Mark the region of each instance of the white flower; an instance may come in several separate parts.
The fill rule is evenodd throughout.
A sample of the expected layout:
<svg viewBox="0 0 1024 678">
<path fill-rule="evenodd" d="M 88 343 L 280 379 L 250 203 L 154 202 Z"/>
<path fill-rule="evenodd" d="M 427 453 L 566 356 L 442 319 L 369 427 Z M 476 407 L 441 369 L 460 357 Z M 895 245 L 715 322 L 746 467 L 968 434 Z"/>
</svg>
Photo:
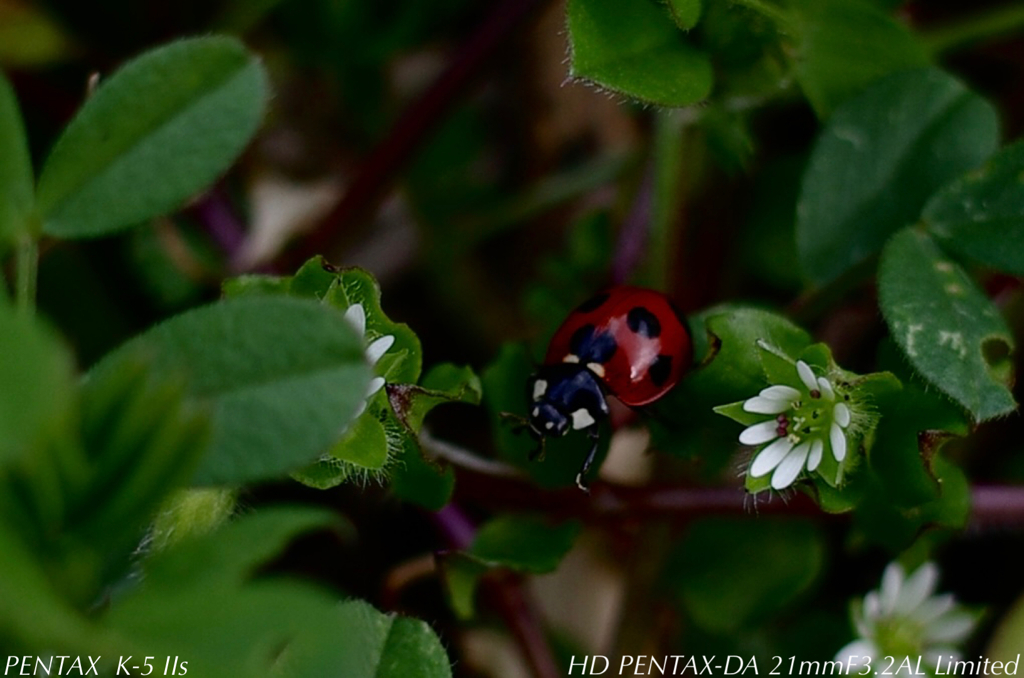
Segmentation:
<svg viewBox="0 0 1024 678">
<path fill-rule="evenodd" d="M 366 346 L 365 355 L 367 361 L 372 368 L 394 343 L 395 339 L 394 335 L 384 335 L 372 341 Z M 349 307 L 344 314 L 345 318 L 363 339 L 365 344 L 366 338 L 366 320 L 365 309 L 360 302 Z M 365 411 L 368 400 L 385 385 L 385 379 L 380 376 L 374 376 L 369 383 L 364 400 L 353 417 L 353 420 Z"/>
<path fill-rule="evenodd" d="M 842 648 L 834 657 L 851 673 L 856 673 L 871 661 L 893 656 L 896 665 L 909 656 L 916 667 L 917 657 L 922 657 L 922 666 L 935 667 L 939 659 L 957 661 L 961 655 L 955 647 L 969 636 L 975 624 L 975 619 L 956 604 L 953 594 L 934 595 L 939 575 L 937 566 L 930 562 L 921 566 L 908 578 L 898 563 L 890 563 L 884 572 L 879 590 L 868 593 L 860 605 L 853 608 L 853 623 L 860 637 Z"/>
<path fill-rule="evenodd" d="M 739 442 L 749 445 L 767 444 L 756 455 L 748 471 L 751 477 L 758 478 L 773 472 L 770 487 L 780 490 L 790 486 L 805 469 L 810 473 L 817 469 L 827 448 L 837 462 L 843 462 L 847 453 L 846 430 L 851 424 L 851 411 L 844 398 L 838 397 L 833 383 L 825 377 L 816 376 L 809 365 L 802 360 L 796 362 L 796 371 L 803 389 L 787 385 L 771 385 L 743 403 L 744 411 L 757 414 L 776 415 L 774 418 L 749 426 L 740 434 Z"/>
</svg>

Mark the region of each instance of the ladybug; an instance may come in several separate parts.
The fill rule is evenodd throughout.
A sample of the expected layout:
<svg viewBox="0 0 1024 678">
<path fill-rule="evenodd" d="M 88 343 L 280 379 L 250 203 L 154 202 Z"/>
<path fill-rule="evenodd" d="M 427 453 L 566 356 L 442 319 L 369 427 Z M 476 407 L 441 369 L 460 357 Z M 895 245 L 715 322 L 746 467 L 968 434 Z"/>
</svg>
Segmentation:
<svg viewBox="0 0 1024 678">
<path fill-rule="evenodd" d="M 530 409 L 528 423 L 531 433 L 541 444 L 534 456 L 541 453 L 545 437 L 563 436 L 570 430 L 586 430 L 593 443 L 576 478 L 577 486 L 587 491 L 586 475 L 597 453 L 599 424 L 609 415 L 607 395 L 613 395 L 626 405 L 636 407 L 654 402 L 671 390 L 691 365 L 693 349 L 690 333 L 683 318 L 664 294 L 645 288 L 617 286 L 599 293 L 576 308 L 553 335 L 543 364 L 529 380 Z"/>
</svg>

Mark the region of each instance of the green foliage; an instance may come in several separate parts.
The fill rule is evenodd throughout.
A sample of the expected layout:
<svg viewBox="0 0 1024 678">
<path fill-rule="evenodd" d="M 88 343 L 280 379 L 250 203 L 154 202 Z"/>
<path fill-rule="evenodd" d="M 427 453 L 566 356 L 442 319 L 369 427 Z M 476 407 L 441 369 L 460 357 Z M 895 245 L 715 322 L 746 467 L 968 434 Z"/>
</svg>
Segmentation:
<svg viewBox="0 0 1024 678">
<path fill-rule="evenodd" d="M 503 417 L 503 413 L 523 414 L 527 405 L 525 385 L 535 366 L 531 360 L 525 346 L 505 344 L 495 359 L 484 370 L 481 377 L 485 404 L 490 420 L 498 455 L 504 460 L 525 470 L 538 485 L 549 488 L 572 485 L 590 446 L 588 436 L 570 433 L 563 437 L 546 440 L 544 458 L 530 459 L 539 444 Z M 599 449 L 595 467 L 599 466 L 607 451 L 606 436 Z"/>
<path fill-rule="evenodd" d="M 492 565 L 500 565 L 517 570 L 541 573 L 553 571 L 572 546 L 582 527 L 580 523 L 572 521 L 553 526 L 542 517 L 531 515 L 508 515 L 496 518 L 481 527 L 472 544 L 469 553 L 479 559 Z"/>
<path fill-rule="evenodd" d="M 694 27 L 697 23 L 700 17 L 701 9 L 701 0 L 668 0 L 666 4 L 670 14 L 678 27 L 683 30 L 688 30 Z"/>
<path fill-rule="evenodd" d="M 982 168 L 969 173 L 950 184 L 934 195 L 925 206 L 923 219 L 928 229 L 944 247 L 953 252 L 1015 275 L 1024 275 L 1024 142 L 1018 142 L 999 151 Z"/>
<path fill-rule="evenodd" d="M 813 525 L 803 522 L 764 519 L 756 522 L 719 518 L 706 518 L 693 523 L 674 550 L 674 554 L 666 570 L 666 576 L 694 623 L 709 631 L 720 634 L 736 633 L 790 606 L 800 595 L 805 594 L 819 577 L 826 564 L 824 538 Z"/>
<path fill-rule="evenodd" d="M 436 406 L 452 402 L 479 403 L 481 392 L 479 380 L 470 368 L 447 364 L 437 365 L 420 381 L 422 353 L 418 337 L 407 325 L 391 321 L 382 310 L 379 286 L 369 272 L 356 268 L 337 270 L 315 256 L 292 277 L 243 276 L 225 283 L 225 294 L 230 297 L 284 295 L 317 300 L 323 305 L 342 311 L 361 305 L 365 318 L 362 341 L 366 347 L 385 336 L 394 337 L 393 343 L 374 365 L 374 373 L 387 382 L 386 391 L 371 397 L 364 411 L 337 442 L 313 464 L 295 473 L 295 478 L 313 487 L 326 490 L 352 478 L 361 479 L 370 474 L 392 476 L 392 489 L 403 499 L 434 509 L 442 507 L 451 495 L 454 479 L 452 472 L 425 458 L 418 442 L 418 434 L 428 413 Z"/>
<path fill-rule="evenodd" d="M 796 232 L 801 262 L 806 276 L 817 285 L 833 281 L 853 266 L 875 255 L 892 233 L 917 220 L 926 201 L 939 187 L 983 162 L 996 148 L 999 128 L 993 107 L 942 71 L 930 70 L 895 74 L 877 83 L 836 110 L 814 147 L 802 184 Z"/>
<path fill-rule="evenodd" d="M 190 394 L 209 401 L 213 417 L 213 437 L 210 451 L 195 475 L 198 483 L 236 483 L 276 476 L 314 458 L 338 439 L 363 398 L 369 378 L 360 340 L 340 313 L 310 301 L 267 297 L 228 300 L 190 311 L 155 327 L 106 358 L 91 372 L 94 379 L 114 368 L 127 357 L 141 351 L 153 356 L 155 370 L 176 370 L 188 374 Z"/>
<path fill-rule="evenodd" d="M 673 2 L 671 13 L 657 3 L 646 0 L 624 3 L 613 0 L 570 0 L 568 7 L 568 29 L 572 43 L 571 72 L 573 77 L 593 82 L 600 86 L 650 103 L 668 106 L 681 106 L 697 102 L 707 97 L 711 89 L 713 76 L 710 61 L 687 41 L 676 22 L 688 23 L 695 20 L 694 3 Z"/>
<path fill-rule="evenodd" d="M 68 239 L 105 235 L 170 211 L 205 188 L 230 166 L 257 130 L 268 97 L 265 73 L 256 59 L 237 41 L 220 36 L 178 41 L 142 55 L 102 82 L 61 136 L 43 167 L 38 189 L 38 207 L 46 234 Z"/>
<path fill-rule="evenodd" d="M 861 91 L 877 78 L 899 71 L 927 66 L 928 56 L 920 40 L 888 14 L 866 0 L 790 0 L 794 26 L 797 37 L 796 76 L 806 96 L 820 117 L 828 118 L 837 107 Z"/>
<path fill-rule="evenodd" d="M 880 305 L 895 340 L 918 372 L 937 388 L 967 409 L 976 421 L 982 421 L 1008 413 L 1017 407 L 1008 387 L 1011 371 L 1009 356 L 1015 343 L 999 311 L 958 265 L 946 257 L 928 235 L 915 229 L 905 229 L 891 239 L 884 251 L 879 274 Z"/>
<path fill-rule="evenodd" d="M 0 160 L 0 245 L 1 257 L 17 237 L 30 231 L 29 221 L 33 205 L 33 174 L 24 127 L 16 99 L 8 81 L 0 71 Z"/>
<path fill-rule="evenodd" d="M 17 459 L 28 449 L 38 449 L 56 432 L 66 428 L 70 423 L 73 404 L 73 382 L 71 358 L 52 331 L 37 319 L 16 313 L 11 307 L 0 304 L 0 384 L 18 384 L 19 388 L 0 388 L 0 465 Z"/>
</svg>

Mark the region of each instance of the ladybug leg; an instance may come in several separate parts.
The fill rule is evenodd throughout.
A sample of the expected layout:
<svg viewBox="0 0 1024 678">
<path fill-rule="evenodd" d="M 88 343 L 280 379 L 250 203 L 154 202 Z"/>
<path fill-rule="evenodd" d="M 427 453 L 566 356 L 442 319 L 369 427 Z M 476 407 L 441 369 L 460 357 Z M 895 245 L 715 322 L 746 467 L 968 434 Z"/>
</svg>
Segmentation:
<svg viewBox="0 0 1024 678">
<path fill-rule="evenodd" d="M 578 474 L 576 478 L 576 483 L 579 488 L 585 492 L 589 493 L 589 482 L 586 476 L 596 457 L 599 440 L 599 430 L 596 425 L 590 427 L 587 431 L 591 442 L 591 446 Z"/>
<path fill-rule="evenodd" d="M 541 437 L 538 440 L 538 447 L 533 450 L 529 453 L 529 461 L 536 461 L 543 460 L 545 453 L 545 438 Z"/>
</svg>

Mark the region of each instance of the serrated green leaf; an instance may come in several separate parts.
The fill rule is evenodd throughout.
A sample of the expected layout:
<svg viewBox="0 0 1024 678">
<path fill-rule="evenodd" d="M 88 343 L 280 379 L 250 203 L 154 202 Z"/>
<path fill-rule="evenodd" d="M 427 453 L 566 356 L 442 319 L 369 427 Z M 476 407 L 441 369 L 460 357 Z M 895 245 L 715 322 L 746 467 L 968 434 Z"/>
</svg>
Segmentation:
<svg viewBox="0 0 1024 678">
<path fill-rule="evenodd" d="M 579 522 L 570 521 L 554 525 L 543 517 L 532 515 L 508 515 L 499 516 L 481 526 L 469 550 L 470 554 L 489 564 L 535 573 L 553 572 L 571 548 L 583 527 Z"/>
<path fill-rule="evenodd" d="M 71 419 L 74 393 L 71 358 L 51 330 L 35 318 L 19 313 L 11 307 L 0 305 L 0 467 L 6 466 L 30 452 L 32 448 L 66 430 Z"/>
<path fill-rule="evenodd" d="M 34 196 L 33 185 L 34 181 L 32 165 L 23 123 L 15 94 L 5 76 L 0 71 L 0 257 L 19 235 L 30 232 L 30 216 L 32 212 Z"/>
<path fill-rule="evenodd" d="M 458 402 L 478 404 L 482 395 L 481 382 L 471 368 L 445 363 L 434 367 L 424 378 L 422 386 L 399 384 L 392 385 L 387 388 L 388 397 L 393 411 L 400 421 L 406 425 L 411 432 L 418 433 L 427 414 L 436 406 L 447 403 Z"/>
<path fill-rule="evenodd" d="M 884 251 L 879 273 L 879 296 L 881 308 L 894 339 L 918 372 L 941 391 L 965 407 L 976 421 L 984 421 L 1011 412 L 1017 406 L 1007 386 L 1009 371 L 1009 355 L 1015 343 L 999 311 L 958 265 L 947 258 L 927 234 L 913 229 L 905 229 L 890 240 Z"/>
<path fill-rule="evenodd" d="M 695 623 L 709 631 L 721 634 L 732 634 L 783 609 L 814 583 L 825 565 L 825 542 L 818 530 L 811 523 L 764 519 L 754 522 L 733 519 L 709 518 L 693 522 L 667 567 L 666 575 Z"/>
<path fill-rule="evenodd" d="M 315 302 L 291 298 L 255 297 L 227 300 L 187 312 L 158 325 L 103 360 L 92 373 L 110 370 L 127 354 L 142 350 L 153 357 L 155 371 L 174 370 L 188 374 L 190 394 L 211 402 L 213 425 L 211 447 L 196 473 L 196 483 L 238 483 L 277 476 L 315 458 L 336 441 L 363 400 L 371 373 L 364 358 L 362 342 L 340 312 Z"/>
<path fill-rule="evenodd" d="M 38 207 L 47 234 L 64 238 L 93 237 L 111 233 L 171 211 L 209 185 L 231 165 L 254 134 L 260 122 L 268 98 L 266 75 L 260 63 L 234 38 L 204 37 L 177 41 L 143 54 L 103 81 L 62 134 L 44 166 L 38 186 Z"/>
<path fill-rule="evenodd" d="M 929 200 L 923 212 L 923 219 L 928 229 L 945 248 L 994 268 L 1017 275 L 1024 275 L 1024 140 L 1002 149 L 981 168 L 969 173 L 946 186 Z"/>
<path fill-rule="evenodd" d="M 367 271 L 357 268 L 346 268 L 337 272 L 337 278 L 324 298 L 327 303 L 344 310 L 355 304 L 362 304 L 366 315 L 366 336 L 367 344 L 381 336 L 390 335 L 395 337 L 394 343 L 378 362 L 374 370 L 390 384 L 415 384 L 420 376 L 422 361 L 422 350 L 418 337 L 406 324 L 393 322 L 382 310 L 380 288 L 375 278 Z"/>
<path fill-rule="evenodd" d="M 647 1 L 621 2 L 614 0 L 570 0 L 568 7 L 568 29 L 572 45 L 571 72 L 572 77 L 588 80 L 608 89 L 650 103 L 668 106 L 684 106 L 703 100 L 711 91 L 713 76 L 710 59 L 688 43 L 671 18 L 656 3 Z"/>
<path fill-rule="evenodd" d="M 816 144 L 804 176 L 798 208 L 797 243 L 805 275 L 817 284 L 826 284 L 877 253 L 890 235 L 917 220 L 926 200 L 941 186 L 983 162 L 995 150 L 998 140 L 998 122 L 994 107 L 939 70 L 926 70 L 895 74 L 883 79 L 837 109 Z"/>
<path fill-rule="evenodd" d="M 913 33 L 882 10 L 863 0 L 790 0 L 797 39 L 796 77 L 819 117 L 826 118 L 841 104 L 876 79 L 897 71 L 926 66 L 928 62 L 927 51 Z"/>
<path fill-rule="evenodd" d="M 692 28 L 697 24 L 701 14 L 701 0 L 667 0 L 666 4 L 670 14 L 678 27 L 683 30 L 688 30 Z"/>
</svg>

